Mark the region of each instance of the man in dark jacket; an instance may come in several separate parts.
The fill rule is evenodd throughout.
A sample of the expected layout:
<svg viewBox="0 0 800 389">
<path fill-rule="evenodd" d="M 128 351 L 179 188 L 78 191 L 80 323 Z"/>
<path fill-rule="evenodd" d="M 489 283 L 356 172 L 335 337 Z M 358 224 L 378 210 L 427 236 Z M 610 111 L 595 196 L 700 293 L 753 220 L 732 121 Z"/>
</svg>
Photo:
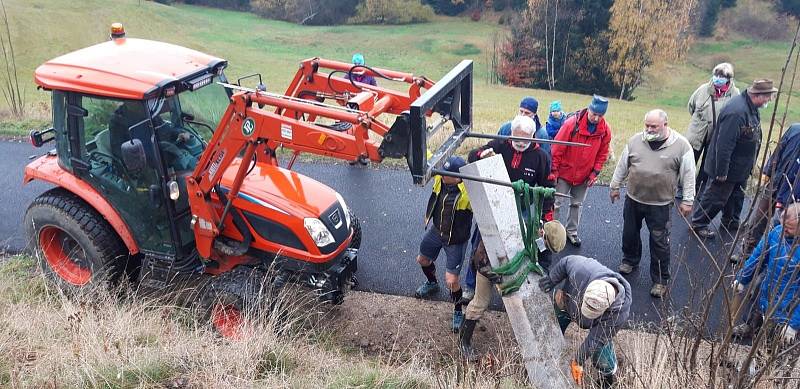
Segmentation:
<svg viewBox="0 0 800 389">
<path fill-rule="evenodd" d="M 609 386 L 614 383 L 617 366 L 617 360 L 613 344 L 613 337 L 628 319 L 632 300 L 632 291 L 628 282 L 619 274 L 607 268 L 594 259 L 576 255 L 570 255 L 561 259 L 549 270 L 549 274 L 540 278 L 539 287 L 548 294 L 555 288 L 554 301 L 558 322 L 563 334 L 571 322 L 576 322 L 580 328 L 590 330 L 571 362 L 571 370 L 573 378 L 578 385 L 582 385 L 584 364 L 589 357 L 600 373 L 603 386 Z M 562 287 L 557 286 L 563 282 Z"/>
<path fill-rule="evenodd" d="M 537 112 L 538 108 L 538 102 L 533 96 L 526 96 L 520 101 L 518 115 L 525 116 L 532 118 L 536 124 L 536 128 L 535 137 L 539 139 L 552 139 L 552 137 L 548 136 L 547 130 L 541 125 Z M 511 135 L 511 121 L 508 121 L 501 125 L 501 126 L 498 130 L 498 135 L 509 136 Z M 550 144 L 538 144 L 549 156 L 550 154 Z"/>
<path fill-rule="evenodd" d="M 713 238 L 716 234 L 708 227 L 711 221 L 719 212 L 723 211 L 721 226 L 729 230 L 737 230 L 744 197 L 743 187 L 751 174 L 761 141 L 761 121 L 758 109 L 765 107 L 777 91 L 771 80 L 757 80 L 744 93 L 731 99 L 720 112 L 717 129 L 709 144 L 704 170 L 710 180 L 703 188 L 692 216 L 692 227 L 700 238 Z"/>
<path fill-rule="evenodd" d="M 757 198 L 756 208 L 747 222 L 741 253 L 735 253 L 730 260 L 737 264 L 741 258 L 746 258 L 752 251 L 762 236 L 770 219 L 772 207 L 779 208 L 789 204 L 794 195 L 800 188 L 795 182 L 800 155 L 800 123 L 794 123 L 785 131 L 776 148 L 763 168 L 761 175 L 761 192 Z"/>
<path fill-rule="evenodd" d="M 452 331 L 457 332 L 463 323 L 464 317 L 462 310 L 462 293 L 459 278 L 469 238 L 472 221 L 472 210 L 464 183 L 458 178 L 437 175 L 434 179 L 433 189 L 426 209 L 425 222 L 426 228 L 431 224 L 424 235 L 420 247 L 420 253 L 417 257 L 417 261 L 420 265 L 427 281 L 415 291 L 415 295 L 418 299 L 436 293 L 439 289 L 434 262 L 443 248 L 447 259 L 446 264 L 445 281 L 455 305 L 452 322 Z M 457 173 L 466 163 L 461 157 L 451 156 L 444 165 L 445 170 Z"/>
<path fill-rule="evenodd" d="M 566 228 L 569 242 L 574 246 L 579 247 L 582 242 L 578 233 L 582 204 L 585 199 L 587 191 L 596 181 L 608 157 L 611 138 L 611 130 L 604 118 L 608 107 L 608 99 L 595 95 L 587 108 L 580 111 L 565 121 L 554 140 L 576 142 L 590 145 L 586 147 L 570 147 L 556 144 L 552 145 L 552 172 L 556 179 L 556 192 L 570 195 L 569 203 L 569 214 L 567 219 Z M 563 212 L 566 200 L 559 197 L 556 201 L 556 212 Z"/>
</svg>

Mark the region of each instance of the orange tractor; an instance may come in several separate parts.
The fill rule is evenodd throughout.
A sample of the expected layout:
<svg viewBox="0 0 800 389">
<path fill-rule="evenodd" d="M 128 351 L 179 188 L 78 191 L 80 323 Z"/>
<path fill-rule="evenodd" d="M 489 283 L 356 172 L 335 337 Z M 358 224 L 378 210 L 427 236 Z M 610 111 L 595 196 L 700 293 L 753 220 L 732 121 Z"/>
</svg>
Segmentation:
<svg viewBox="0 0 800 389">
<path fill-rule="evenodd" d="M 199 302 L 219 331 L 230 333 L 244 310 L 259 305 L 268 267 L 276 268 L 280 282 L 297 282 L 315 289 L 322 300 L 341 304 L 345 290 L 354 283 L 361 233 L 358 221 L 337 191 L 289 169 L 301 151 L 357 162 L 379 162 L 388 157 L 406 159 L 415 184 L 424 184 L 469 133 L 471 125 L 472 63 L 465 60 L 438 82 L 411 74 L 314 58 L 302 61 L 285 94 L 268 93 L 257 75 L 230 83 L 225 77 L 226 60 L 176 45 L 126 37 L 120 25 L 113 26 L 111 40 L 52 59 L 35 70 L 38 87 L 52 92 L 53 127 L 31 132 L 31 143 L 38 148 L 53 140 L 56 148 L 28 164 L 25 170 L 25 183 L 38 179 L 55 185 L 30 204 L 25 216 L 25 228 L 40 253 L 42 271 L 63 288 L 77 290 L 108 285 L 128 276 L 141 290 L 158 295 L 186 282 L 203 280 Z M 394 85 L 408 84 L 406 92 L 352 81 L 356 72 L 371 75 Z M 444 127 L 453 132 L 431 153 L 428 138 Z M 287 168 L 279 167 L 277 150 L 284 147 L 294 151 Z M 257 87 L 250 89 L 241 83 L 258 77 Z M 388 116 L 394 120 L 390 127 L 379 119 Z"/>
</svg>

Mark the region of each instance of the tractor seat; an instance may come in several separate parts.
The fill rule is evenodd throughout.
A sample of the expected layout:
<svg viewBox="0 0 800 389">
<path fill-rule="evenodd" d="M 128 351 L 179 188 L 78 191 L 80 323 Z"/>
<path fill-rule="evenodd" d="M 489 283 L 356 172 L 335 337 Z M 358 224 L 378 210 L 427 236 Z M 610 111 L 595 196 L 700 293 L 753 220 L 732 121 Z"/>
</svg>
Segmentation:
<svg viewBox="0 0 800 389">
<path fill-rule="evenodd" d="M 107 129 L 101 131 L 95 135 L 95 144 L 97 151 L 104 154 L 109 156 L 113 156 L 111 148 L 110 133 L 111 132 Z"/>
</svg>

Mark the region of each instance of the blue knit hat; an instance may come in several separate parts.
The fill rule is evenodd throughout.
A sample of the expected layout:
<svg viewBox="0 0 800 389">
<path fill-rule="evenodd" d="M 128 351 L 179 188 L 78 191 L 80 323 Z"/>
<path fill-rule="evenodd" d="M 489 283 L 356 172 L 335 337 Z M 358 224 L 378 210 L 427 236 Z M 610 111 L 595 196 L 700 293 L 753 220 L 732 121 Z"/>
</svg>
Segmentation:
<svg viewBox="0 0 800 389">
<path fill-rule="evenodd" d="M 562 111 L 562 106 L 560 101 L 558 100 L 556 100 L 550 103 L 549 112 L 558 111 Z"/>
<path fill-rule="evenodd" d="M 353 55 L 352 59 L 352 63 L 355 65 L 365 65 L 365 61 L 364 57 L 361 53 L 357 53 Z"/>
<path fill-rule="evenodd" d="M 594 94 L 592 100 L 588 107 L 592 112 L 596 114 L 603 115 L 607 112 L 608 104 L 608 99 Z"/>
<path fill-rule="evenodd" d="M 464 159 L 458 156 L 450 156 L 443 166 L 444 170 L 451 172 L 458 173 L 460 168 L 466 165 L 466 163 Z"/>
<path fill-rule="evenodd" d="M 528 96 L 521 100 L 519 107 L 524 108 L 532 112 L 537 112 L 538 106 L 538 102 L 534 97 Z"/>
</svg>

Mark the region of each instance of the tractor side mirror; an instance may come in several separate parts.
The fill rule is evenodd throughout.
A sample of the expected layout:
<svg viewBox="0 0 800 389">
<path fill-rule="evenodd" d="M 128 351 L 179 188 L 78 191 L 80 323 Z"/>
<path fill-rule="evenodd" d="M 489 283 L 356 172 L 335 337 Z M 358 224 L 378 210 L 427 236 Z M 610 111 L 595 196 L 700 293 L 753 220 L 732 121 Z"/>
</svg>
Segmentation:
<svg viewBox="0 0 800 389">
<path fill-rule="evenodd" d="M 127 169 L 132 172 L 138 172 L 146 167 L 147 161 L 145 150 L 141 140 L 134 138 L 129 141 L 124 142 L 121 146 L 121 153 L 124 164 Z"/>
</svg>

